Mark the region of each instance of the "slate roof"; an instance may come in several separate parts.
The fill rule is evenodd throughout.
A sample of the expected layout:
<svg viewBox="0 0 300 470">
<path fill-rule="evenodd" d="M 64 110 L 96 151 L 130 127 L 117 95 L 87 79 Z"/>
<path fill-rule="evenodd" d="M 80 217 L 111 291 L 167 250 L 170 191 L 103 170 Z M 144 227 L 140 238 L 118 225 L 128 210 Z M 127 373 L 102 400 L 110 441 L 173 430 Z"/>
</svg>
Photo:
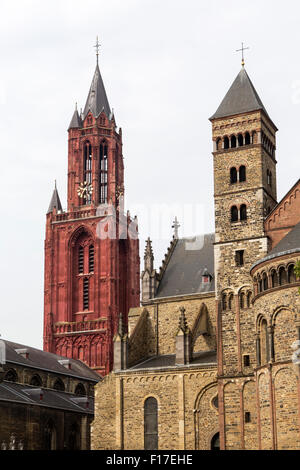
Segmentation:
<svg viewBox="0 0 300 470">
<path fill-rule="evenodd" d="M 55 185 L 55 189 L 54 189 L 52 197 L 50 203 L 47 213 L 47 214 L 53 211 L 53 210 L 55 207 L 57 211 L 62 211 L 62 207 L 61 203 L 56 186 L 56 183 Z"/>
<path fill-rule="evenodd" d="M 94 117 L 97 117 L 103 110 L 110 120 L 111 112 L 106 93 L 98 64 L 97 64 L 88 95 L 83 114 L 84 119 L 86 117 L 89 111 L 91 111 Z"/>
<path fill-rule="evenodd" d="M 252 111 L 260 110 L 261 109 L 268 115 L 266 110 L 247 73 L 244 67 L 243 67 L 237 76 L 223 100 L 214 115 L 210 118 L 211 120 Z"/>
<path fill-rule="evenodd" d="M 214 275 L 214 234 L 206 234 L 196 237 L 179 239 L 177 242 L 171 257 L 159 285 L 155 298 L 169 297 L 174 296 L 197 293 L 213 292 L 215 288 Z M 206 269 L 212 277 L 211 282 L 206 283 L 202 283 L 202 275 L 205 274 Z"/>
<path fill-rule="evenodd" d="M 77 109 L 75 109 L 72 119 L 69 126 L 68 130 L 75 128 L 81 128 L 82 126 L 82 121 L 80 117 Z"/>
<path fill-rule="evenodd" d="M 147 369 L 160 368 L 179 367 L 175 365 L 176 354 L 172 354 L 170 355 L 165 355 L 155 356 L 141 362 L 128 369 L 129 370 Z M 204 365 L 202 366 L 211 365 L 215 365 L 217 362 L 216 351 L 205 351 L 207 352 L 196 353 L 190 363 L 191 366 Z"/>
<path fill-rule="evenodd" d="M 260 264 L 264 262 L 283 255 L 291 253 L 300 252 L 300 221 L 274 248 L 274 249 L 269 252 L 268 255 L 254 264 L 251 269 Z"/>
<path fill-rule="evenodd" d="M 6 347 L 6 363 L 13 363 L 23 365 L 32 368 L 36 368 L 41 370 L 45 370 L 64 375 L 84 379 L 89 381 L 98 382 L 101 380 L 100 376 L 79 360 L 71 359 L 31 347 L 8 341 L 4 340 Z M 58 360 L 68 359 L 71 365 L 71 369 L 68 369 L 58 362 Z M 16 352 L 16 349 L 28 349 L 28 359 Z"/>
<path fill-rule="evenodd" d="M 42 389 L 43 396 L 41 400 L 39 394 L 32 394 L 28 392 L 34 388 L 34 387 L 27 385 L 3 381 L 5 382 L 0 383 L 0 401 L 10 401 L 16 403 L 20 403 L 28 405 L 33 405 L 58 409 L 62 409 L 67 411 L 78 412 L 88 414 L 93 414 L 94 406 L 94 401 L 92 397 L 88 397 L 88 402 L 77 402 L 78 396 L 68 393 L 54 390 Z"/>
</svg>

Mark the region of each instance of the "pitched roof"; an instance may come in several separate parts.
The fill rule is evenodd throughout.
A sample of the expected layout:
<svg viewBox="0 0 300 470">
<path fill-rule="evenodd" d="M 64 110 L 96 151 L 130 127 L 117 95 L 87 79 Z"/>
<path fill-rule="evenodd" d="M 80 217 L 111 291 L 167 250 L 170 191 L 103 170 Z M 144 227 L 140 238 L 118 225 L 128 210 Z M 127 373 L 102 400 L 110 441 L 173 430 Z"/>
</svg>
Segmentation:
<svg viewBox="0 0 300 470">
<path fill-rule="evenodd" d="M 39 395 L 29 393 L 34 387 L 27 385 L 3 381 L 5 382 L 0 383 L 0 401 L 8 402 L 21 403 L 27 405 L 67 410 L 67 411 L 76 412 L 93 415 L 94 403 L 94 399 L 89 396 L 87 402 L 79 402 L 76 395 L 56 390 L 42 389 L 43 395 L 41 400 Z"/>
<path fill-rule="evenodd" d="M 229 116 L 262 109 L 267 115 L 268 115 L 266 110 L 247 73 L 243 66 L 217 110 L 210 119 L 211 120 L 218 118 Z"/>
<path fill-rule="evenodd" d="M 77 108 L 75 110 L 69 126 L 68 129 L 69 130 L 75 128 L 81 128 L 82 126 L 82 121 L 79 115 Z"/>
<path fill-rule="evenodd" d="M 217 360 L 215 351 L 203 351 L 205 352 L 195 353 L 189 365 L 180 366 L 176 365 L 176 354 L 165 355 L 153 356 L 136 364 L 128 369 L 126 370 L 152 369 L 159 368 L 181 367 L 198 366 L 216 365 Z"/>
<path fill-rule="evenodd" d="M 47 370 L 55 373 L 59 373 L 66 376 L 71 376 L 87 380 L 98 381 L 100 380 L 100 376 L 79 360 L 68 358 L 41 350 L 28 346 L 4 340 L 6 347 L 6 362 L 16 363 L 27 367 Z M 61 364 L 60 364 L 59 360 L 68 359 L 72 368 L 68 369 Z M 26 349 L 28 352 L 28 357 L 27 359 L 15 351 L 19 349 Z"/>
<path fill-rule="evenodd" d="M 268 255 L 254 264 L 251 269 L 256 266 L 264 262 L 283 255 L 298 252 L 300 252 L 300 221 L 293 229 L 289 231 L 287 235 L 274 247 L 274 249 L 269 252 Z"/>
<path fill-rule="evenodd" d="M 102 78 L 100 72 L 98 64 L 97 64 L 88 95 L 83 114 L 84 119 L 90 110 L 95 118 L 104 110 L 106 115 L 110 120 L 111 113 L 110 108 L 107 97 Z"/>
<path fill-rule="evenodd" d="M 58 193 L 57 188 L 55 183 L 55 186 L 52 197 L 50 203 L 47 213 L 47 214 L 53 211 L 53 210 L 55 207 L 57 211 L 62 211 L 62 207 Z"/>
<path fill-rule="evenodd" d="M 214 234 L 207 234 L 195 237 L 180 239 L 177 242 L 168 264 L 161 280 L 155 297 L 158 298 L 174 296 L 197 293 L 213 292 L 215 288 L 214 277 Z M 206 269 L 212 277 L 210 282 L 202 283 L 202 277 Z"/>
</svg>

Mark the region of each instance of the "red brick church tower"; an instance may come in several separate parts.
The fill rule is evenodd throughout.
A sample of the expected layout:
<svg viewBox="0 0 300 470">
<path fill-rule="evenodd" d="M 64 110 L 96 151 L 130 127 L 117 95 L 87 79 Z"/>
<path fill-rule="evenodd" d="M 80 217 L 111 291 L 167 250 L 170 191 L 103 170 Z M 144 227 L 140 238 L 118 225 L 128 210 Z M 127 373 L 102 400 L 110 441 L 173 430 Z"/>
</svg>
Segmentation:
<svg viewBox="0 0 300 470">
<path fill-rule="evenodd" d="M 97 64 L 83 113 L 79 114 L 76 108 L 68 130 L 68 209 L 63 211 L 56 186 L 47 212 L 45 250 L 44 309 L 44 350 L 72 358 L 78 358 L 102 375 L 107 374 L 113 367 L 113 337 L 117 330 L 120 312 L 126 325 L 129 308 L 139 306 L 140 283 L 139 262 L 139 246 L 137 220 L 130 218 L 129 211 L 125 216 L 123 209 L 124 185 L 124 170 L 122 150 L 122 130 L 117 130 L 115 119 L 109 105 L 99 68 L 97 51 Z"/>
</svg>

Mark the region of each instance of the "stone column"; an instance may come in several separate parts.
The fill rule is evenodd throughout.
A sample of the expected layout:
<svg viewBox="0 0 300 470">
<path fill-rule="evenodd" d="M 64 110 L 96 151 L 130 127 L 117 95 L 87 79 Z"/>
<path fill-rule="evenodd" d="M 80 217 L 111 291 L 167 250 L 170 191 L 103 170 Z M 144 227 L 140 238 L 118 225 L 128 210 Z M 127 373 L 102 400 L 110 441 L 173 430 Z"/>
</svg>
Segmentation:
<svg viewBox="0 0 300 470">
<path fill-rule="evenodd" d="M 256 349 L 257 365 L 260 366 L 261 364 L 261 355 L 260 340 L 260 336 L 258 333 L 256 336 Z"/>
</svg>

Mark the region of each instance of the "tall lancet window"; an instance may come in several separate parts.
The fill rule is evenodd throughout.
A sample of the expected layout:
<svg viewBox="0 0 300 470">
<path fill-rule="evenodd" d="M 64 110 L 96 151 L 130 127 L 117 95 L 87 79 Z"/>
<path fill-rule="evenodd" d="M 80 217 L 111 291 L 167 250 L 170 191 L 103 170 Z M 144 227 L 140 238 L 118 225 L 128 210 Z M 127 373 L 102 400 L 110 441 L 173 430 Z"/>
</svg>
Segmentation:
<svg viewBox="0 0 300 470">
<path fill-rule="evenodd" d="M 99 178 L 100 182 L 99 193 L 99 202 L 100 204 L 107 203 L 107 195 L 108 179 L 107 158 L 108 149 L 106 141 L 102 141 L 100 145 L 100 159 L 99 157 L 100 164 L 100 173 Z"/>
<path fill-rule="evenodd" d="M 92 150 L 91 143 L 87 142 L 84 147 L 84 181 L 86 185 L 92 185 Z M 87 192 L 84 198 L 85 205 L 86 204 L 90 204 L 91 202 L 91 193 Z"/>
</svg>

